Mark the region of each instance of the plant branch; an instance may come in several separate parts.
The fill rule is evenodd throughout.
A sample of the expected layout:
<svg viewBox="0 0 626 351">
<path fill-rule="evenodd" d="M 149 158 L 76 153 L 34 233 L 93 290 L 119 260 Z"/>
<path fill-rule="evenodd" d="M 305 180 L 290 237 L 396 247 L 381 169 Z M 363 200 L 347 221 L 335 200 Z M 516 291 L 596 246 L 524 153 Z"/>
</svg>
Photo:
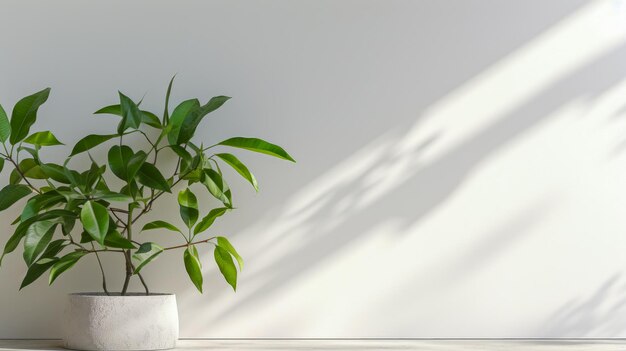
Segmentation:
<svg viewBox="0 0 626 351">
<path fill-rule="evenodd" d="M 207 243 L 211 240 L 215 239 L 217 237 L 212 237 L 207 239 L 194 242 L 187 243 L 187 244 L 180 245 L 164 248 L 164 250 L 171 250 L 181 248 L 185 248 L 191 245 L 194 245 L 203 243 Z"/>
<path fill-rule="evenodd" d="M 148 294 L 149 296 L 149 289 L 141 273 L 136 273 L 138 276 L 140 280 L 140 281 L 144 288 L 147 296 Z M 133 271 L 136 269 L 134 265 L 132 264 L 131 263 Z"/>
<path fill-rule="evenodd" d="M 159 197 L 165 193 L 165 192 L 162 191 L 153 196 L 152 198 L 145 207 L 134 219 L 130 220 L 130 224 L 134 224 L 140 217 L 149 211 L 150 211 L 152 205 Z M 174 182 L 171 186 L 171 188 L 175 187 L 185 176 L 191 172 L 190 170 Z"/>
<path fill-rule="evenodd" d="M 117 220 L 119 222 L 122 224 L 125 224 L 123 220 L 119 217 L 115 211 L 111 211 L 111 213 Z"/>
<path fill-rule="evenodd" d="M 142 131 L 138 129 L 137 131 L 143 135 L 147 141 L 152 147 L 152 149 L 156 149 L 156 145 L 152 142 L 145 132 Z M 152 150 L 151 150 L 147 153 L 149 154 Z"/>
<path fill-rule="evenodd" d="M 102 276 L 102 283 L 103 289 L 106 295 L 109 296 L 111 296 L 110 295 L 107 289 L 105 272 L 104 271 L 103 266 L 100 259 L 98 254 L 95 250 L 93 243 L 91 245 L 97 259 L 98 264 L 100 268 Z"/>
<path fill-rule="evenodd" d="M 31 189 L 39 194 L 41 194 L 41 191 L 35 187 L 34 186 L 25 176 L 21 169 L 20 169 L 18 165 L 12 157 L 7 157 L 6 159 L 11 162 L 18 173 L 21 177 Z"/>
<path fill-rule="evenodd" d="M 126 274 L 124 283 L 121 295 L 125 295 L 132 275 L 134 270 L 131 259 L 130 250 L 124 250 L 124 254 L 126 266 Z M 128 211 L 128 219 L 126 223 L 126 232 L 128 240 L 132 240 L 132 208 L 129 204 Z"/>
<path fill-rule="evenodd" d="M 4 155 L 6 159 L 7 158 L 10 157 L 11 154 L 10 153 L 6 146 L 7 145 L 3 142 L 2 144 L 3 148 L 5 151 L 6 155 Z"/>
<path fill-rule="evenodd" d="M 96 254 L 100 252 L 108 252 L 123 253 L 124 251 L 125 250 L 120 250 L 104 249 L 100 249 L 88 250 L 87 248 L 86 252 L 91 253 L 96 253 Z"/>
<path fill-rule="evenodd" d="M 74 241 L 72 236 L 68 232 L 68 236 L 70 243 L 70 244 L 74 245 L 80 248 L 85 251 L 90 251 L 84 247 L 85 246 L 79 244 Z"/>
</svg>

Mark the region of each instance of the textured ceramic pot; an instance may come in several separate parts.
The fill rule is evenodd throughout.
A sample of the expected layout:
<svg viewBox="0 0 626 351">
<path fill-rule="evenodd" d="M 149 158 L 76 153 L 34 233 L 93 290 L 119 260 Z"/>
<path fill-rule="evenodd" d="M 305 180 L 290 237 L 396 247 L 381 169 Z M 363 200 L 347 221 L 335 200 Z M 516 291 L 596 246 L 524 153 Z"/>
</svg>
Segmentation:
<svg viewBox="0 0 626 351">
<path fill-rule="evenodd" d="M 179 334 L 178 313 L 177 309 L 176 298 L 174 294 L 152 294 L 148 295 L 131 293 L 124 296 L 118 294 L 109 296 L 102 293 L 79 293 L 69 295 L 63 319 L 64 346 L 69 349 L 82 350 L 157 350 L 174 348 Z"/>
</svg>

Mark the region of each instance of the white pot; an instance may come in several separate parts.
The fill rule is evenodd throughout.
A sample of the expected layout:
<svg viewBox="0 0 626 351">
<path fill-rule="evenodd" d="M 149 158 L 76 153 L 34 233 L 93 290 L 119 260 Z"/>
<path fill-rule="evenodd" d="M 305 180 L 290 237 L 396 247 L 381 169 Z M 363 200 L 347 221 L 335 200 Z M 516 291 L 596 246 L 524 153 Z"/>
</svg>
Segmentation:
<svg viewBox="0 0 626 351">
<path fill-rule="evenodd" d="M 103 293 L 80 293 L 69 294 L 63 320 L 64 346 L 69 349 L 82 350 L 154 350 L 174 348 L 179 335 L 178 314 L 175 294 L 154 294 L 146 295 L 138 293 L 130 293 L 124 296 L 117 294 L 112 294 L 108 296 Z"/>
</svg>

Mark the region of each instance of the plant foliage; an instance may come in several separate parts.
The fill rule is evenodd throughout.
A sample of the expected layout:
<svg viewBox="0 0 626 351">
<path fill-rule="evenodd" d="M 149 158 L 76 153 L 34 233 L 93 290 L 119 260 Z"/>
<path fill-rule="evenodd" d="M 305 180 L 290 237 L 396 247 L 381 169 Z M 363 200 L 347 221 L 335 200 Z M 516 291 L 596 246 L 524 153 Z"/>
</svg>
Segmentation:
<svg viewBox="0 0 626 351">
<path fill-rule="evenodd" d="M 192 283 L 199 291 L 203 291 L 202 263 L 209 255 L 201 252 L 204 246 L 212 245 L 213 259 L 227 283 L 236 289 L 238 270 L 243 269 L 243 259 L 226 237 L 208 235 L 214 222 L 234 209 L 231 189 L 224 178 L 220 164 L 229 166 L 258 192 L 257 180 L 248 167 L 236 155 L 224 151 L 240 149 L 260 153 L 296 162 L 282 147 L 257 138 L 235 137 L 205 147 L 194 139 L 197 128 L 208 114 L 218 109 L 231 98 L 217 95 L 204 104 L 198 99 L 185 100 L 170 110 L 170 96 L 174 77 L 167 88 L 164 111 L 161 117 L 138 107 L 142 104 L 119 92 L 119 103 L 99 109 L 95 114 L 108 114 L 120 117 L 115 132 L 106 135 L 92 134 L 82 137 L 73 147 L 64 164 L 45 163 L 39 155 L 41 148 L 64 145 L 51 131 L 31 132 L 40 108 L 49 99 L 50 87 L 19 100 L 9 116 L 0 104 L 0 173 L 9 163 L 12 167 L 8 183 L 0 191 L 0 212 L 22 201 L 21 215 L 14 221 L 15 230 L 7 239 L 0 261 L 22 243 L 24 260 L 28 268 L 20 289 L 31 284 L 47 272 L 49 285 L 86 256 L 94 255 L 100 266 L 104 291 L 108 294 L 105 272 L 98 255 L 108 253 L 119 254 L 125 262 L 126 272 L 121 294 L 126 294 L 130 278 L 138 275 L 148 294 L 149 290 L 140 271 L 166 251 L 179 249 L 183 250 L 183 263 Z M 160 219 L 147 222 L 140 231 L 160 230 L 179 235 L 183 240 L 180 245 L 165 247 L 149 240 L 151 234 L 133 235 L 134 224 L 143 216 L 147 216 L 161 196 L 176 191 L 182 225 L 176 225 Z M 107 159 L 99 163 L 88 152 L 108 143 L 114 144 L 108 146 Z M 217 205 L 205 214 L 201 213 L 198 199 L 212 198 Z M 71 168 L 73 159 L 81 157 L 91 165 L 83 170 Z M 138 147 L 137 138 L 145 142 L 145 148 Z M 171 153 L 168 161 L 159 156 L 165 153 Z M 213 154 L 214 149 L 226 149 Z M 122 184 L 116 188 L 109 184 Z M 190 186 L 196 183 L 194 191 Z"/>
</svg>

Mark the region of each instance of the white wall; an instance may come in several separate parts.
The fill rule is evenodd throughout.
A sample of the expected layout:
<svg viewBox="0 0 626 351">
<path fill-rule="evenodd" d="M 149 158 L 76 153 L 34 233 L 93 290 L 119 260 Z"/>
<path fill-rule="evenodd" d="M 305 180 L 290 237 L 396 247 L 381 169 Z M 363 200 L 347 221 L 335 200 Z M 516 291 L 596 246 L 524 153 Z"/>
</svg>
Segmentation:
<svg viewBox="0 0 626 351">
<path fill-rule="evenodd" d="M 242 181 L 233 180 L 239 210 L 218 223 L 217 232 L 229 235 L 247 261 L 236 295 L 222 281 L 205 250 L 206 292 L 200 296 L 185 277 L 181 252 L 162 257 L 144 271 L 153 289 L 178 293 L 183 337 L 626 337 L 626 40 L 624 3 L 615 0 L 451 1 L 278 1 L 14 1 L 0 3 L 0 103 L 9 108 L 21 97 L 49 85 L 54 89 L 36 127 L 51 130 L 69 145 L 46 154 L 58 161 L 84 133 L 106 133 L 115 127 L 115 117 L 91 116 L 96 108 L 115 102 L 117 88 L 137 99 L 146 94 L 144 106 L 160 112 L 167 80 L 178 71 L 173 100 L 226 94 L 235 98 L 201 125 L 199 138 L 213 142 L 233 135 L 259 136 L 285 146 L 299 162 L 295 165 L 260 156 L 244 156 L 261 183 L 261 193 L 255 194 Z M 43 280 L 18 293 L 25 267 L 19 253 L 9 257 L 0 270 L 0 337 L 58 337 L 57 318 L 67 292 L 99 290 L 100 279 L 94 260 L 87 259 L 49 288 Z M 106 262 L 112 284 L 120 288 L 122 262 L 110 256 Z M 170 197 L 151 218 L 177 218 L 177 205 Z M 2 242 L 8 238 L 17 209 L 2 213 Z"/>
</svg>

